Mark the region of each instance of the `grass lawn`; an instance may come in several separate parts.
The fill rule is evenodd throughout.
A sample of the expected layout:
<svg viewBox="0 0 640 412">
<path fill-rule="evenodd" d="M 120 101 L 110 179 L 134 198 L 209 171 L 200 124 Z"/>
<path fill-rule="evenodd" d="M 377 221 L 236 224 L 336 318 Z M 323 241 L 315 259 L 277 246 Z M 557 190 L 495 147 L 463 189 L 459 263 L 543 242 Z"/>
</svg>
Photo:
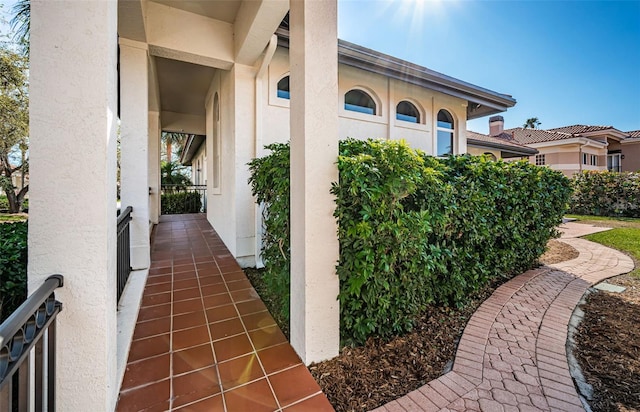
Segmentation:
<svg viewBox="0 0 640 412">
<path fill-rule="evenodd" d="M 23 221 L 27 220 L 27 215 L 25 214 L 10 214 L 0 213 L 0 223 L 4 222 L 8 222 Z"/>
<path fill-rule="evenodd" d="M 598 226 L 621 227 L 627 227 L 636 228 L 640 229 L 640 218 L 616 217 L 589 216 L 587 215 L 565 215 L 565 217 L 577 219 L 579 223 L 592 224 Z"/>
<path fill-rule="evenodd" d="M 636 263 L 636 268 L 630 275 L 640 278 L 640 219 L 626 218 L 615 218 L 592 216 L 569 215 L 568 217 L 573 217 L 577 218 L 579 223 L 584 223 L 597 224 L 600 226 L 608 226 L 615 227 L 611 230 L 585 236 L 585 239 L 622 251 L 632 256 Z"/>
</svg>

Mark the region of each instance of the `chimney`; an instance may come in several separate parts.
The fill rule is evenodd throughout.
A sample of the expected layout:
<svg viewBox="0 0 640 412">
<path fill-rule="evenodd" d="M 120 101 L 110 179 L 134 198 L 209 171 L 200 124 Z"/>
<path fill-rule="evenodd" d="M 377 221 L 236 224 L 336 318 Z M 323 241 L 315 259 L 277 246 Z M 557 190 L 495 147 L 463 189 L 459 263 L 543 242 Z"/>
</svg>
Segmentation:
<svg viewBox="0 0 640 412">
<path fill-rule="evenodd" d="M 489 135 L 493 136 L 497 136 L 504 132 L 504 119 L 502 116 L 496 115 L 498 116 L 493 116 L 489 118 Z"/>
</svg>

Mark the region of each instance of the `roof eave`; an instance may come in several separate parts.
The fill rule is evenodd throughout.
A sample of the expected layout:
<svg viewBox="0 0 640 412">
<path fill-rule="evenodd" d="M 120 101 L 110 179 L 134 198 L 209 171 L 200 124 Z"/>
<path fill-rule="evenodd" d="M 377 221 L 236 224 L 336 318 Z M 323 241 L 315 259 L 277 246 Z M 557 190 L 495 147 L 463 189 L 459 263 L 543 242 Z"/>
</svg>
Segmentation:
<svg viewBox="0 0 640 412">
<path fill-rule="evenodd" d="M 200 135 L 189 135 L 186 141 L 180 157 L 180 163 L 186 166 L 190 166 L 194 157 L 198 150 L 205 140 L 204 136 Z"/>
<path fill-rule="evenodd" d="M 471 146 L 478 147 L 483 147 L 495 149 L 515 154 L 519 156 L 530 156 L 539 153 L 538 149 L 525 147 L 519 148 L 494 142 L 488 142 L 471 138 L 467 138 L 467 144 Z"/>
<path fill-rule="evenodd" d="M 346 41 L 338 39 L 338 62 L 353 67 L 399 80 L 411 84 L 437 91 L 475 103 L 467 108 L 467 119 L 470 120 L 505 111 L 516 104 L 516 100 L 510 96 L 498 93 L 454 78 L 429 69 Z M 287 30 L 280 28 L 275 32 L 278 36 L 278 45 L 289 48 L 289 34 Z"/>
</svg>

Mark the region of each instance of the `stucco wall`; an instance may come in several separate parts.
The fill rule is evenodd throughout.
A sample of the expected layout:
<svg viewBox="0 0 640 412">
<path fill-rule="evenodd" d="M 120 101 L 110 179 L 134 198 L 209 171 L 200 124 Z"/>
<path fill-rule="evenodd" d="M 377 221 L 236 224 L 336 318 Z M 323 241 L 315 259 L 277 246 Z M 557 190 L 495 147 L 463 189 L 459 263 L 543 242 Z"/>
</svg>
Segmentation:
<svg viewBox="0 0 640 412">
<path fill-rule="evenodd" d="M 235 118 L 233 104 L 235 94 L 233 70 L 229 71 L 219 70 L 214 76 L 206 104 L 206 144 L 208 152 L 207 157 L 212 159 L 208 168 L 207 187 L 208 204 L 207 213 L 207 218 L 230 251 L 235 255 L 236 249 L 236 233 L 235 229 L 236 215 L 235 180 L 236 175 L 235 148 L 235 138 L 233 125 Z M 219 156 L 214 155 L 214 122 L 219 126 Z M 219 171 L 219 187 L 215 189 L 213 172 L 217 167 Z M 214 112 L 214 101 L 216 94 L 218 98 L 219 117 Z M 217 157 L 220 164 L 216 165 L 215 158 Z"/>
<path fill-rule="evenodd" d="M 622 172 L 636 172 L 640 171 L 640 142 L 635 142 L 631 144 L 627 143 L 622 145 L 622 154 L 626 157 L 622 161 Z"/>
<path fill-rule="evenodd" d="M 411 85 L 397 80 L 344 65 L 339 65 L 338 81 L 339 85 L 339 98 L 336 106 L 339 117 L 339 138 L 344 139 L 348 137 L 360 139 L 375 138 L 404 140 L 414 147 L 433 154 L 435 144 L 435 129 L 437 113 L 440 109 L 447 109 L 455 119 L 454 153 L 466 153 L 466 101 L 437 92 Z M 262 140 L 264 145 L 275 142 L 284 142 L 290 140 L 289 123 L 289 100 L 277 97 L 277 83 L 283 77 L 289 74 L 289 66 L 288 49 L 280 47 L 276 50 L 268 69 L 268 79 L 263 84 L 262 112 L 264 116 L 264 130 Z M 370 94 L 376 103 L 376 115 L 371 115 L 350 111 L 344 109 L 344 94 L 354 88 L 363 90 Z M 395 112 L 397 104 L 404 100 L 411 101 L 420 111 L 420 123 L 416 124 L 397 120 Z M 257 148 L 258 154 L 262 153 L 261 148 Z"/>
<path fill-rule="evenodd" d="M 495 158 L 497 159 L 501 159 L 501 154 L 500 150 L 490 150 L 485 148 L 481 148 L 472 146 L 468 146 L 467 149 L 467 153 L 468 153 L 475 156 L 479 156 L 488 153 L 490 153 L 497 157 Z"/>
</svg>

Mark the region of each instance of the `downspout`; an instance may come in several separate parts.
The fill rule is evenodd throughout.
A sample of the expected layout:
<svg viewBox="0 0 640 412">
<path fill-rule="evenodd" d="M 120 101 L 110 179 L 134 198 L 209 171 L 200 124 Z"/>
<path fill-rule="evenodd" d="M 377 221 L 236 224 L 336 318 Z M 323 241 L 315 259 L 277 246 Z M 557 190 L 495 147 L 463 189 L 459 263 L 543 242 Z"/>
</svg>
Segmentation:
<svg viewBox="0 0 640 412">
<path fill-rule="evenodd" d="M 277 35 L 273 34 L 266 48 L 264 57 L 256 74 L 255 83 L 255 130 L 254 157 L 258 157 L 262 154 L 263 140 L 263 80 L 268 67 L 271 62 L 277 47 Z M 255 208 L 255 253 L 256 267 L 260 268 L 264 267 L 260 252 L 262 244 L 263 227 L 262 223 L 263 206 L 258 204 Z"/>
</svg>

